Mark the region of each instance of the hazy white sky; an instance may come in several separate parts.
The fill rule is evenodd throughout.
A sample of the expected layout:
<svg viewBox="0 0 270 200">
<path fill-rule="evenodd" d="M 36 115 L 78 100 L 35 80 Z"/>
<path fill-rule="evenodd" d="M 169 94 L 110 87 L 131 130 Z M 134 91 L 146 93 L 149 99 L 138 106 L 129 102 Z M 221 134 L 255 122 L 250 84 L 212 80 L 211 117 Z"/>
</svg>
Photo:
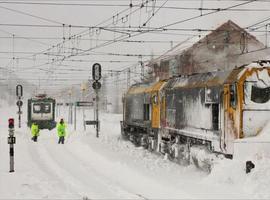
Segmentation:
<svg viewBox="0 0 270 200">
<path fill-rule="evenodd" d="M 180 30 L 171 30 L 159 32 L 142 34 L 134 37 L 126 38 L 126 40 L 147 41 L 153 41 L 140 43 L 130 42 L 118 42 L 102 47 L 96 47 L 119 37 L 128 37 L 128 33 L 123 34 L 123 29 L 129 26 L 136 27 L 134 31 L 145 22 L 150 19 L 146 26 L 155 28 L 177 22 L 207 13 L 214 10 L 205 10 L 201 12 L 198 8 L 208 8 L 212 9 L 225 8 L 247 2 L 236 0 L 232 1 L 198 0 L 163 0 L 151 1 L 142 8 L 134 7 L 129 10 L 129 4 L 138 5 L 146 0 L 91 0 L 77 1 L 67 0 L 63 1 L 49 0 L 37 1 L 25 0 L 9 1 L 0 1 L 0 58 L 1 68 L 12 69 L 18 76 L 47 88 L 53 89 L 62 86 L 77 84 L 91 76 L 91 65 L 98 61 L 103 67 L 105 74 L 107 70 L 118 70 L 137 63 L 141 59 L 137 56 L 126 56 L 108 55 L 109 53 L 120 54 L 138 54 L 158 56 L 168 50 L 174 45 L 195 35 L 193 42 L 197 39 L 199 34 L 205 35 L 207 32 Z M 233 8 L 233 10 L 218 12 L 174 25 L 165 28 L 184 29 L 214 29 L 229 19 L 244 27 L 266 19 L 270 16 L 270 2 L 265 0 L 250 3 Z M 76 56 L 70 57 L 61 62 L 55 62 L 55 58 L 64 58 L 56 55 L 71 55 L 70 48 L 83 50 L 94 49 L 84 52 L 92 55 Z M 61 42 L 63 36 L 67 37 L 82 32 L 85 34 L 78 38 L 72 39 L 65 44 L 64 48 L 59 46 L 50 51 L 46 50 Z M 265 39 L 265 32 L 253 32 L 263 43 Z M 92 27 L 109 18 L 107 22 L 99 25 L 102 29 L 90 29 L 86 27 Z M 141 60 L 148 60 L 151 56 L 143 56 Z M 116 27 L 120 27 L 116 33 L 111 31 Z M 80 29 L 72 26 L 85 26 Z M 16 59 L 12 62 L 13 52 Z M 185 43 L 184 47 L 192 44 Z M 61 25 L 66 24 L 64 29 Z M 126 9 L 125 13 L 120 12 Z M 155 15 L 151 17 L 153 11 Z M 74 55 L 78 51 L 73 51 Z M 46 54 L 54 54 L 49 56 Z"/>
</svg>

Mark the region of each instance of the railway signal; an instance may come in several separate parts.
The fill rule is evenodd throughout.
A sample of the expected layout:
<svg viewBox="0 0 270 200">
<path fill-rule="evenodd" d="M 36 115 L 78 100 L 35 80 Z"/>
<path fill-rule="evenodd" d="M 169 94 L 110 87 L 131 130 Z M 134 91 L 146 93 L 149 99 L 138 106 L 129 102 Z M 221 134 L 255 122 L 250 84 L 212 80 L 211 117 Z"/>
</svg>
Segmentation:
<svg viewBox="0 0 270 200">
<path fill-rule="evenodd" d="M 18 97 L 22 97 L 23 95 L 23 89 L 22 85 L 17 85 L 16 88 L 16 96 Z"/>
<path fill-rule="evenodd" d="M 17 106 L 20 107 L 24 104 L 23 103 L 21 100 L 18 100 L 16 103 Z"/>
<path fill-rule="evenodd" d="M 18 113 L 18 123 L 19 121 L 18 126 L 20 129 L 21 127 L 21 115 L 22 113 L 21 108 L 23 104 L 22 99 L 21 101 L 23 94 L 23 86 L 21 85 L 17 85 L 16 88 L 16 92 L 17 100 L 16 105 L 17 103 L 18 109 L 19 109 L 17 113 Z"/>
<path fill-rule="evenodd" d="M 93 63 L 92 70 L 92 76 L 93 80 L 98 81 L 101 79 L 101 65 L 99 63 L 95 63 L 94 65 Z"/>
<path fill-rule="evenodd" d="M 10 146 L 9 154 L 10 156 L 10 169 L 9 173 L 14 172 L 14 144 L 16 143 L 16 139 L 14 135 L 14 120 L 13 118 L 9 118 L 8 123 L 9 132 L 8 143 Z"/>
<path fill-rule="evenodd" d="M 9 118 L 8 123 L 9 130 L 10 129 L 14 129 L 14 119 L 13 118 Z"/>
<path fill-rule="evenodd" d="M 93 89 L 97 90 L 101 88 L 101 83 L 97 81 L 95 81 L 95 83 L 94 81 L 92 85 Z"/>
</svg>

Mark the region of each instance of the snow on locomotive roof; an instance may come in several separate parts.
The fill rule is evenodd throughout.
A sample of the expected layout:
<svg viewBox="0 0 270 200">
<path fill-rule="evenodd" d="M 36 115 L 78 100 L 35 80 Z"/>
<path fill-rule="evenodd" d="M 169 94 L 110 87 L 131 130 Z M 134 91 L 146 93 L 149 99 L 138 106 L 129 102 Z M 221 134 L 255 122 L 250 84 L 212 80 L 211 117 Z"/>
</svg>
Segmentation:
<svg viewBox="0 0 270 200">
<path fill-rule="evenodd" d="M 38 94 L 36 95 L 30 99 L 34 100 L 50 100 L 54 98 L 52 98 L 47 96 L 47 94 Z"/>
<path fill-rule="evenodd" d="M 46 98 L 48 96 L 45 94 L 38 94 L 34 97 L 39 98 Z"/>
<path fill-rule="evenodd" d="M 177 77 L 169 81 L 168 86 L 172 88 L 185 87 L 194 87 L 203 86 L 201 87 L 210 86 L 217 86 L 223 84 L 226 80 L 231 72 L 232 71 L 217 71 L 213 72 L 199 74 L 195 74 L 191 76 L 187 76 Z"/>
<path fill-rule="evenodd" d="M 270 65 L 270 60 L 257 60 L 259 61 L 255 61 L 245 67 L 248 68 L 254 68 L 254 67 L 258 68 L 269 67 Z"/>
<path fill-rule="evenodd" d="M 246 69 L 244 70 L 240 73 L 239 72 L 238 78 L 240 78 L 248 69 L 249 71 L 255 68 L 266 68 L 266 67 L 270 68 L 270 60 L 258 60 L 260 61 L 255 61 L 247 65 L 242 66 Z"/>
</svg>

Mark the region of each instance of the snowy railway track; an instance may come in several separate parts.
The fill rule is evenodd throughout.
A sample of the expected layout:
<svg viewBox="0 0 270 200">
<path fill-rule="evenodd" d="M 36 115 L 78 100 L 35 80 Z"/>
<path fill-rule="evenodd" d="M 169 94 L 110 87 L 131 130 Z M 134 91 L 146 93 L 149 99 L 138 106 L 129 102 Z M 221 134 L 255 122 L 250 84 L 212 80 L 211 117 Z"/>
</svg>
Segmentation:
<svg viewBox="0 0 270 200">
<path fill-rule="evenodd" d="M 74 190 L 79 191 L 79 195 L 82 196 L 85 194 L 91 194 L 85 196 L 93 196 L 96 198 L 124 198 L 147 199 L 141 195 L 138 195 L 128 191 L 122 187 L 119 183 L 114 182 L 111 178 L 105 176 L 95 168 L 96 167 L 91 166 L 91 159 L 87 161 L 81 159 L 71 151 L 65 146 L 60 146 L 56 144 L 52 145 L 47 144 L 42 142 L 42 145 L 36 146 L 38 147 L 37 151 L 39 155 L 44 161 L 43 163 L 47 163 L 48 167 L 54 170 L 55 177 L 61 178 L 65 185 L 67 185 Z M 71 163 L 76 163 L 74 169 Z"/>
</svg>

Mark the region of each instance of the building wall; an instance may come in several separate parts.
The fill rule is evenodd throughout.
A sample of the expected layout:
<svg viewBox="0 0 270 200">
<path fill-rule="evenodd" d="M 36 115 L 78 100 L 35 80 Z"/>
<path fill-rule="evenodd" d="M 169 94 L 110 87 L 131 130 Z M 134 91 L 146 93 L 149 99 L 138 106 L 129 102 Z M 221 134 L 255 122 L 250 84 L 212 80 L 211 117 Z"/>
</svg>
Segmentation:
<svg viewBox="0 0 270 200">
<path fill-rule="evenodd" d="M 251 35 L 231 21 L 228 21 L 186 50 L 180 53 L 169 52 L 168 54 L 150 62 L 149 66 L 153 68 L 153 80 L 158 79 L 159 80 L 166 79 L 173 76 L 180 75 L 188 75 L 196 73 L 202 73 L 212 71 L 231 69 L 244 64 L 247 64 L 253 61 L 263 59 L 270 53 L 266 51 L 256 51 L 264 48 L 264 45 Z M 173 50 L 177 52 L 177 49 Z"/>
</svg>

